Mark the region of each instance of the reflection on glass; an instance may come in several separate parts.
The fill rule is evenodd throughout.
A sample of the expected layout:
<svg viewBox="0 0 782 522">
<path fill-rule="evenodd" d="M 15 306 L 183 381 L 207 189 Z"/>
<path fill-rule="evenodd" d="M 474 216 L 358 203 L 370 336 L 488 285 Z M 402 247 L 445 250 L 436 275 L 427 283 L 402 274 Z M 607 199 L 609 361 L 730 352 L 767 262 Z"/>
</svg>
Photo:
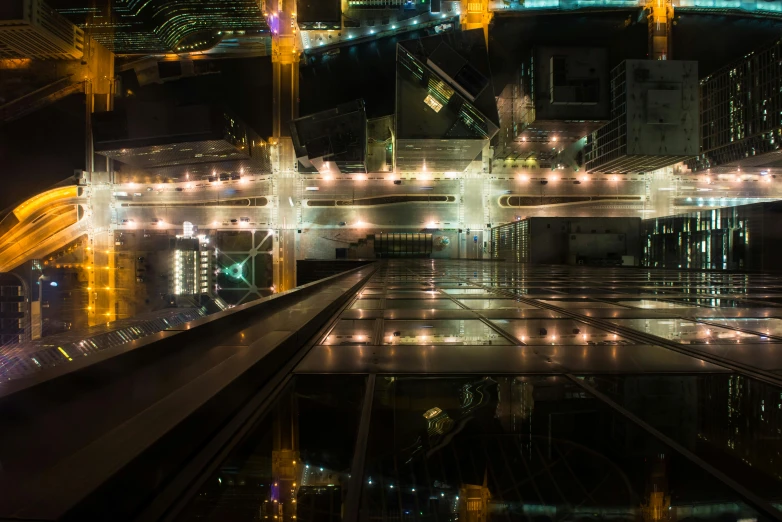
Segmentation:
<svg viewBox="0 0 782 522">
<path fill-rule="evenodd" d="M 337 322 L 335 326 L 323 340 L 322 344 L 327 345 L 369 345 L 373 344 L 373 337 L 375 320 L 348 320 L 344 319 Z"/>
<path fill-rule="evenodd" d="M 782 319 L 776 318 L 713 318 L 706 318 L 702 320 L 720 324 L 727 326 L 748 330 L 768 335 L 782 335 Z"/>
<path fill-rule="evenodd" d="M 450 521 L 575 520 L 675 521 L 700 516 L 709 520 L 755 518 L 759 515 L 713 477 L 591 396 L 565 377 L 476 376 L 445 378 L 388 377 L 378 378 L 372 415 L 361 501 L 361 520 L 446 520 Z"/>
<path fill-rule="evenodd" d="M 631 342 L 619 336 L 570 319 L 499 319 L 490 321 L 498 326 L 526 345 L 617 345 L 632 344 Z"/>
<path fill-rule="evenodd" d="M 585 377 L 586 381 L 628 410 L 741 483 L 770 501 L 778 501 L 782 482 L 782 390 L 740 375 L 730 374 L 699 374 L 701 375 L 599 376 Z"/>
<path fill-rule="evenodd" d="M 481 288 L 446 288 L 441 291 L 450 295 L 465 295 L 494 296 L 498 295 Z"/>
<path fill-rule="evenodd" d="M 459 309 L 459 306 L 454 302 L 449 299 L 387 299 L 385 302 L 385 309 L 429 309 L 433 310 L 440 309 Z"/>
<path fill-rule="evenodd" d="M 623 300 L 617 301 L 623 305 L 639 308 L 648 309 L 661 309 L 684 308 L 694 308 L 697 306 L 684 303 L 685 302 L 675 302 L 652 299 L 641 299 L 637 300 Z"/>
<path fill-rule="evenodd" d="M 381 305 L 382 301 L 379 299 L 358 299 L 352 304 L 351 309 L 359 309 L 368 310 L 381 309 Z"/>
<path fill-rule="evenodd" d="M 516 301 L 512 299 L 503 299 L 500 298 L 496 299 L 458 299 L 459 302 L 471 309 L 476 310 L 499 309 L 533 309 L 538 308 L 533 305 Z"/>
<path fill-rule="evenodd" d="M 420 321 L 387 320 L 384 324 L 385 329 L 383 343 L 387 345 L 506 345 L 510 343 L 486 324 L 479 320 L 442 320 Z"/>
<path fill-rule="evenodd" d="M 269 412 L 207 480 L 178 518 L 177 522 L 273 521 L 300 521 L 339 520 L 347 490 L 366 381 L 363 376 L 313 376 L 298 376 Z"/>
<path fill-rule="evenodd" d="M 585 299 L 581 300 L 540 300 L 540 302 L 558 307 L 572 309 L 595 308 L 606 308 L 623 309 L 624 307 L 617 304 L 609 303 L 598 301 Z"/>
<path fill-rule="evenodd" d="M 609 319 L 614 323 L 632 328 L 639 331 L 684 344 L 715 344 L 738 343 L 753 343 L 766 341 L 766 338 L 755 335 L 680 319 Z"/>
</svg>

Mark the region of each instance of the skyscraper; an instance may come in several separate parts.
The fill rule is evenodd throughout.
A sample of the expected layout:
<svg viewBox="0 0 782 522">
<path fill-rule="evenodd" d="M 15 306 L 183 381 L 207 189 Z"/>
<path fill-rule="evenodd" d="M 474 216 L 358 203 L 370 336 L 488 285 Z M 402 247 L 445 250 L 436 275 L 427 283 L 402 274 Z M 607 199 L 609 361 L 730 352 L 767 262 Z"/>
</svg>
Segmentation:
<svg viewBox="0 0 782 522">
<path fill-rule="evenodd" d="M 488 57 L 482 31 L 473 30 L 456 33 L 448 33 L 399 43 L 397 47 L 396 130 L 396 168 L 401 171 L 464 171 L 481 153 L 484 148 L 499 130 L 499 120 L 488 62 Z"/>
<path fill-rule="evenodd" d="M 611 93 L 612 103 L 610 123 L 590 134 L 584 150 L 586 170 L 592 172 L 623 173 L 646 172 L 668 166 L 696 155 L 699 141 L 698 122 L 697 62 L 689 61 L 641 60 L 626 60 L 611 71 Z"/>
<path fill-rule="evenodd" d="M 700 155 L 688 162 L 689 167 L 696 170 L 722 166 L 731 167 L 741 166 L 767 168 L 782 165 L 782 83 L 782 67 L 779 60 L 782 53 L 782 38 L 751 53 L 701 80 L 700 85 L 701 108 L 700 113 L 701 136 Z"/>
</svg>

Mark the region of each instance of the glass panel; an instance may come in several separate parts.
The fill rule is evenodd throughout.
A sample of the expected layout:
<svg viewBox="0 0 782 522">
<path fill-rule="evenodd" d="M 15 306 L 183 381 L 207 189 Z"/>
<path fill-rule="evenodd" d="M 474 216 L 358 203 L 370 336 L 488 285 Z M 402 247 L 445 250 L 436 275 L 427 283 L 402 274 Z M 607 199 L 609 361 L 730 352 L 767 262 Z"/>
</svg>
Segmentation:
<svg viewBox="0 0 782 522">
<path fill-rule="evenodd" d="M 491 321 L 526 345 L 607 345 L 632 344 L 632 342 L 616 335 L 580 322 L 569 319 L 499 319 Z"/>
<path fill-rule="evenodd" d="M 711 344 L 738 343 L 750 343 L 765 342 L 766 338 L 755 335 L 680 319 L 610 319 L 613 323 L 684 344 Z"/>
<path fill-rule="evenodd" d="M 502 345 L 511 344 L 508 340 L 501 336 L 486 324 L 479 320 L 446 320 L 414 321 L 388 320 L 384 322 L 384 336 L 383 343 L 387 345 Z"/>
<path fill-rule="evenodd" d="M 385 302 L 385 309 L 460 309 L 457 303 L 454 302 L 449 299 L 387 299 Z"/>
<path fill-rule="evenodd" d="M 651 425 L 709 462 L 767 500 L 778 501 L 782 483 L 782 390 L 740 375 L 730 374 L 704 374 L 700 375 L 602 376 L 585 378 L 590 384 Z"/>
<path fill-rule="evenodd" d="M 329 345 L 368 345 L 373 343 L 373 337 L 375 324 L 375 320 L 358 319 L 360 320 L 351 320 L 341 319 L 324 339 L 322 344 Z"/>
<path fill-rule="evenodd" d="M 603 302 L 591 300 L 540 300 L 540 302 L 559 307 L 571 309 L 592 308 L 608 308 L 623 309 L 624 307 L 617 304 Z"/>
<path fill-rule="evenodd" d="M 735 318 L 731 319 L 715 318 L 704 318 L 702 320 L 742 329 L 763 333 L 767 335 L 782 335 L 782 319 L 776 318 Z"/>
<path fill-rule="evenodd" d="M 381 309 L 381 305 L 382 301 L 379 299 L 357 299 L 353 304 L 350 309 L 362 309 L 366 310 Z"/>
<path fill-rule="evenodd" d="M 339 520 L 346 495 L 366 383 L 364 376 L 312 376 L 298 376 L 270 411 L 207 480 L 178 518 L 178 522 L 197 521 L 201 522 L 297 520 L 302 521 Z M 327 422 L 329 429 L 322 429 Z"/>
<path fill-rule="evenodd" d="M 381 377 L 377 381 L 363 482 L 360 520 L 446 520 L 450 521 L 565 520 L 679 520 L 700 515 L 710 520 L 746 518 L 758 519 L 758 514 L 720 482 L 563 377 L 476 376 L 445 378 Z"/>
<path fill-rule="evenodd" d="M 471 309 L 475 310 L 498 309 L 533 309 L 538 308 L 533 305 L 516 301 L 512 299 L 501 299 L 458 299 L 459 302 Z"/>
<path fill-rule="evenodd" d="M 688 304 L 681 302 L 675 302 L 652 299 L 641 299 L 637 300 L 622 300 L 616 301 L 624 305 L 638 308 L 649 309 L 661 309 L 684 308 L 696 308 L 695 305 Z"/>
<path fill-rule="evenodd" d="M 490 296 L 496 296 L 498 295 L 481 288 L 446 288 L 441 291 L 450 295 L 477 295 L 481 296 L 485 295 Z"/>
</svg>

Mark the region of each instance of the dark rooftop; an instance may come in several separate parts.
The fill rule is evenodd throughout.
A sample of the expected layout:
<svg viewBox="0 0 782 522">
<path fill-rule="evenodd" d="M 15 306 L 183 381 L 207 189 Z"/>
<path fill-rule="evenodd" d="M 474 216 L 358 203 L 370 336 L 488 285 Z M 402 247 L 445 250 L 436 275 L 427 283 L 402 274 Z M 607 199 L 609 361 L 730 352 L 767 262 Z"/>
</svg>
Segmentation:
<svg viewBox="0 0 782 522">
<path fill-rule="evenodd" d="M 422 139 L 427 138 L 491 138 L 500 126 L 484 37 L 481 29 L 441 34 L 398 43 L 405 55 L 398 53 L 397 74 L 397 131 L 400 138 Z M 406 57 L 411 55 L 416 63 L 406 64 Z"/>
<path fill-rule="evenodd" d="M 340 0 L 297 0 L 297 22 L 302 23 L 329 22 L 337 23 L 341 21 L 341 5 Z"/>
<path fill-rule="evenodd" d="M 298 158 L 307 157 L 311 159 L 322 158 L 327 161 L 363 161 L 365 156 L 366 138 L 366 114 L 363 100 L 356 100 L 340 105 L 335 108 L 299 118 L 291 122 L 291 130 L 294 147 Z"/>
</svg>

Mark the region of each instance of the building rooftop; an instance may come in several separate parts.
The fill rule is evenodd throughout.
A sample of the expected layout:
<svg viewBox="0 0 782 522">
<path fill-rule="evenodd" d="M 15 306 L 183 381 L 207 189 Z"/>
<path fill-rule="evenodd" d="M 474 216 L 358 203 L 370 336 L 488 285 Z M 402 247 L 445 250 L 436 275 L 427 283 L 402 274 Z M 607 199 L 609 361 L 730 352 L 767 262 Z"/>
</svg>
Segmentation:
<svg viewBox="0 0 782 522">
<path fill-rule="evenodd" d="M 396 127 L 399 138 L 425 139 L 430 138 L 492 138 L 500 126 L 483 33 L 479 30 L 445 33 L 399 43 L 397 55 L 397 118 Z"/>
<path fill-rule="evenodd" d="M 305 167 L 311 166 L 312 162 L 328 161 L 338 163 L 364 163 L 366 155 L 367 129 L 367 120 L 363 100 L 354 100 L 331 109 L 296 119 L 291 122 L 291 133 L 296 155 Z"/>
</svg>

